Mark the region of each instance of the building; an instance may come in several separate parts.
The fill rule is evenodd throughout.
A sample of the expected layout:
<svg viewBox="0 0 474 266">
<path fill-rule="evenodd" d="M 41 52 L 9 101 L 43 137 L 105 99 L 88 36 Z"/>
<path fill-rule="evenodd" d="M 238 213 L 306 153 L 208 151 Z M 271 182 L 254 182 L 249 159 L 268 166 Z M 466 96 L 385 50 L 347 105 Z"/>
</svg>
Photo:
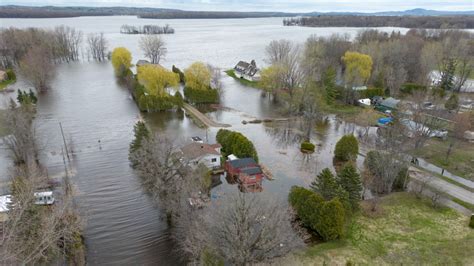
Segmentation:
<svg viewBox="0 0 474 266">
<path fill-rule="evenodd" d="M 138 60 L 136 64 L 137 67 L 144 66 L 142 65 L 147 65 L 151 64 L 149 61 L 141 59 L 142 60 Z"/>
<path fill-rule="evenodd" d="M 397 109 L 397 106 L 400 102 L 401 101 L 394 98 L 390 97 L 386 99 L 377 104 L 376 109 L 382 112 L 392 112 L 392 111 Z"/>
<path fill-rule="evenodd" d="M 262 169 L 258 164 L 253 158 L 245 158 L 241 159 L 237 159 L 231 160 L 226 161 L 225 165 L 225 169 L 228 175 L 232 177 L 237 177 L 237 181 L 242 185 L 246 187 L 260 187 L 263 180 L 264 176 Z"/>
<path fill-rule="evenodd" d="M 5 71 L 1 70 L 0 71 L 0 82 L 7 80 L 8 80 L 8 75 Z"/>
<path fill-rule="evenodd" d="M 244 61 L 239 61 L 237 65 L 234 67 L 235 75 L 239 78 L 241 78 L 252 81 L 256 81 L 260 80 L 260 70 L 257 68 L 255 60 L 253 60 L 249 63 Z"/>
<path fill-rule="evenodd" d="M 197 142 L 193 142 L 181 148 L 181 152 L 183 157 L 188 163 L 192 167 L 196 167 L 200 164 L 204 164 L 207 168 L 211 169 L 219 169 L 221 166 L 221 144 L 211 144 L 213 145 Z"/>
</svg>

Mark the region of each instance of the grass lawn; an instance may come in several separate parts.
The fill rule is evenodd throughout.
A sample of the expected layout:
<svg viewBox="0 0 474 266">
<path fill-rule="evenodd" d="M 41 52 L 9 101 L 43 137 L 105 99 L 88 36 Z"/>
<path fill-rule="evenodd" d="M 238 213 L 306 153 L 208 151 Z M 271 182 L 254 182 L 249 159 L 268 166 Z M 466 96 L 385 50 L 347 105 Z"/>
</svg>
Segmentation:
<svg viewBox="0 0 474 266">
<path fill-rule="evenodd" d="M 474 253 L 471 249 L 474 245 L 474 229 L 468 228 L 468 218 L 450 209 L 444 208 L 434 209 L 428 201 L 418 199 L 409 193 L 403 192 L 392 194 L 381 199 L 380 204 L 380 213 L 375 217 L 366 216 L 363 210 L 355 216 L 347 235 L 346 239 L 314 245 L 301 252 L 284 259 L 290 261 L 298 260 L 298 265 L 344 265 L 348 262 L 358 265 L 464 265 L 471 264 L 474 260 Z"/>
<path fill-rule="evenodd" d="M 252 81 L 241 78 L 239 78 L 235 75 L 235 71 L 232 69 L 225 71 L 226 74 L 231 77 L 235 79 L 241 83 L 242 84 L 249 87 L 260 88 L 260 85 L 258 81 Z"/>
<path fill-rule="evenodd" d="M 447 170 L 452 173 L 467 179 L 474 181 L 474 143 L 464 142 L 457 141 L 447 162 L 445 160 L 446 152 L 449 146 L 449 141 L 445 141 L 433 138 L 426 143 L 424 147 L 415 152 L 415 155 L 422 158 L 431 163 L 439 167 L 445 168 Z"/>
</svg>

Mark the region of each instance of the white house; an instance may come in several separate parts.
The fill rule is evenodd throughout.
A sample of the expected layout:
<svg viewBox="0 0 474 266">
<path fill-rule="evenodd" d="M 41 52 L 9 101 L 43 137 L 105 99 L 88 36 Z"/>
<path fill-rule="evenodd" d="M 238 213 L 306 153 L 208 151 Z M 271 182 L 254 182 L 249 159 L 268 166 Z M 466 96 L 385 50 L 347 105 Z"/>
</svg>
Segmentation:
<svg viewBox="0 0 474 266">
<path fill-rule="evenodd" d="M 217 169 L 221 167 L 221 144 L 211 144 L 213 145 L 196 142 L 192 143 L 188 144 L 181 148 L 181 152 L 184 159 L 186 159 L 191 167 L 196 167 L 200 164 L 206 165 L 205 166 L 210 169 Z"/>
<path fill-rule="evenodd" d="M 256 81 L 260 80 L 260 70 L 257 68 L 255 60 L 253 60 L 249 63 L 244 61 L 239 61 L 237 65 L 234 67 L 235 73 L 235 75 L 239 78 L 241 78 L 252 81 Z"/>
</svg>

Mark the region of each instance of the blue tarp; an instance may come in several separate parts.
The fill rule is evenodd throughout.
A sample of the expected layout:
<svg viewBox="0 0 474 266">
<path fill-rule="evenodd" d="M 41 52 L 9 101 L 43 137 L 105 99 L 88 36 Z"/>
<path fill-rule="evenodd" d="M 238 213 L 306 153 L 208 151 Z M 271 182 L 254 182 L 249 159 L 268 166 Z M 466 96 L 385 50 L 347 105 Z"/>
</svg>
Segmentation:
<svg viewBox="0 0 474 266">
<path fill-rule="evenodd" d="M 393 121 L 393 118 L 389 117 L 386 117 L 378 119 L 378 124 L 385 125 Z"/>
</svg>

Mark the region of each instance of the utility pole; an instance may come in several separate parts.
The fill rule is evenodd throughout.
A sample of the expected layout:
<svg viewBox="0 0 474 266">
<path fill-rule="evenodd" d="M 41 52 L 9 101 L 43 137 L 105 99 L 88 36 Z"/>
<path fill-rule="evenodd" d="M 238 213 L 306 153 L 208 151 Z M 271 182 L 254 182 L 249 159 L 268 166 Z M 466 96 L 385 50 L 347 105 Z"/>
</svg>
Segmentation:
<svg viewBox="0 0 474 266">
<path fill-rule="evenodd" d="M 64 134 L 61 122 L 59 122 L 59 125 L 60 127 L 63 140 L 66 153 L 68 160 L 69 161 L 70 159 L 68 150 Z"/>
</svg>

